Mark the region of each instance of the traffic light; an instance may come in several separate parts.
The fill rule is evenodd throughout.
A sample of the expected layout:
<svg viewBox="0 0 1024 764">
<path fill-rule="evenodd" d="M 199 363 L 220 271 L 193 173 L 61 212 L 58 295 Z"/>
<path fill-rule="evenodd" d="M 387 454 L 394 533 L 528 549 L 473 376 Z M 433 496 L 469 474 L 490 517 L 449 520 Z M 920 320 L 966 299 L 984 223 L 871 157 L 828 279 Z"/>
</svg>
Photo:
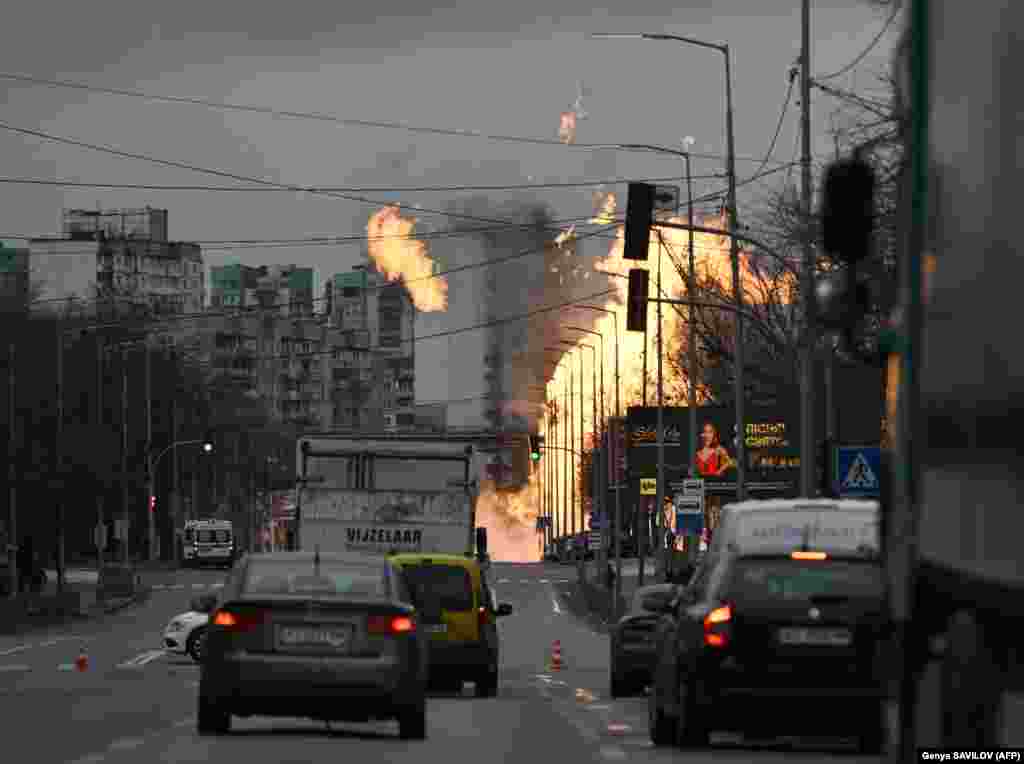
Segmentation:
<svg viewBox="0 0 1024 764">
<path fill-rule="evenodd" d="M 529 435 L 530 453 L 530 459 L 534 462 L 538 462 L 541 457 L 541 447 L 543 443 L 543 437 L 538 435 Z"/>
<path fill-rule="evenodd" d="M 630 269 L 628 276 L 628 298 L 626 327 L 628 331 L 645 332 L 647 323 L 649 283 L 649 272 L 644 269 Z"/>
<path fill-rule="evenodd" d="M 149 509 L 150 513 L 154 513 L 156 508 L 156 495 L 150 495 L 149 500 Z"/>
<path fill-rule="evenodd" d="M 623 255 L 625 259 L 644 261 L 648 260 L 648 252 L 650 237 L 650 227 L 653 221 L 653 215 L 656 189 L 653 185 L 642 183 L 629 183 L 628 188 L 624 248 Z"/>
<path fill-rule="evenodd" d="M 826 328 L 843 332 L 850 339 L 870 308 L 870 293 L 867 286 L 858 278 L 858 264 L 871 254 L 871 238 L 874 226 L 875 176 L 872 167 L 860 156 L 834 162 L 827 170 L 824 182 L 821 213 L 822 225 L 822 242 L 824 250 L 846 266 L 843 270 L 823 277 L 815 286 L 819 323 Z"/>
</svg>

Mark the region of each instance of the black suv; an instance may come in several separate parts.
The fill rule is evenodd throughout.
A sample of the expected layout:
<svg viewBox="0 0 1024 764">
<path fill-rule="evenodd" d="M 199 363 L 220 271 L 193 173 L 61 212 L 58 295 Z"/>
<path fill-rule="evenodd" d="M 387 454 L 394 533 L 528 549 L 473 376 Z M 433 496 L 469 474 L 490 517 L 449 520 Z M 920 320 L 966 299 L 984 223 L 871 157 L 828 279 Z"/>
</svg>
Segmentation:
<svg viewBox="0 0 1024 764">
<path fill-rule="evenodd" d="M 883 572 L 876 556 L 834 556 L 824 552 L 798 551 L 782 556 L 724 556 L 701 567 L 676 602 L 661 605 L 675 628 L 662 631 L 649 701 L 650 735 L 656 746 L 676 743 L 684 747 L 707 745 L 711 730 L 725 730 L 760 737 L 779 737 L 800 728 L 826 734 L 854 726 L 864 753 L 879 753 L 884 741 L 882 717 L 883 684 L 875 669 L 887 631 L 883 595 Z"/>
</svg>

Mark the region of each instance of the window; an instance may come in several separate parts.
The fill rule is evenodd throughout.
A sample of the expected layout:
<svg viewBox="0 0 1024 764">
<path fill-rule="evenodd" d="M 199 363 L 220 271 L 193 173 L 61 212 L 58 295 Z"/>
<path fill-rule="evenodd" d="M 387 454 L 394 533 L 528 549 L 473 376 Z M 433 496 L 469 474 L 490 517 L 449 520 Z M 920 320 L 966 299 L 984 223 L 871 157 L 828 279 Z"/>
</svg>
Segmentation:
<svg viewBox="0 0 1024 764">
<path fill-rule="evenodd" d="M 309 561 L 253 561 L 250 564 L 246 579 L 243 584 L 243 595 L 321 596 L 360 599 L 388 597 L 383 565 L 361 565 L 342 562 L 326 561 L 316 567 Z"/>
<path fill-rule="evenodd" d="M 405 579 L 412 593 L 413 603 L 419 607 L 430 599 L 435 599 L 442 609 L 455 612 L 473 610 L 474 604 L 472 581 L 469 572 L 462 567 L 445 565 L 413 565 L 404 569 Z"/>
<path fill-rule="evenodd" d="M 208 529 L 204 530 L 202 529 L 197 532 L 197 541 L 200 543 L 231 543 L 231 531 L 224 529 Z"/>
<path fill-rule="evenodd" d="M 801 601 L 823 596 L 846 598 L 880 598 L 883 594 L 883 579 L 881 567 L 876 563 L 840 560 L 818 561 L 803 561 L 784 559 L 767 560 L 740 560 L 730 578 L 730 595 L 742 599 L 762 601 Z"/>
</svg>

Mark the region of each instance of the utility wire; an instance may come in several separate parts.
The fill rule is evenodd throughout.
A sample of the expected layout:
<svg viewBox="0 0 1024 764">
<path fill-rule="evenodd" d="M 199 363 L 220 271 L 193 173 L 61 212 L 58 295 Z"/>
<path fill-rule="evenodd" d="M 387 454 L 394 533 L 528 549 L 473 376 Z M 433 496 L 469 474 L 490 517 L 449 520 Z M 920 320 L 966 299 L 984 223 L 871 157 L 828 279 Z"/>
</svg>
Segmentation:
<svg viewBox="0 0 1024 764">
<path fill-rule="evenodd" d="M 197 105 L 213 109 L 254 113 L 278 117 L 318 121 L 352 126 L 401 130 L 409 132 L 462 137 L 470 137 L 499 142 L 541 145 L 579 150 L 612 150 L 629 152 L 650 150 L 609 144 L 566 144 L 558 140 L 484 133 L 480 131 L 425 127 L 393 122 L 353 119 L 325 113 L 282 110 L 261 106 L 221 102 L 205 99 L 159 95 L 133 90 L 105 87 L 70 81 L 37 77 L 16 73 L 0 72 L 0 79 L 56 88 L 65 88 L 105 94 L 132 97 L 153 101 Z M 724 159 L 721 155 L 692 153 L 693 157 L 718 160 Z M 735 157 L 737 161 L 761 162 L 761 158 Z"/>
<path fill-rule="evenodd" d="M 503 191 L 536 190 L 562 188 L 584 188 L 627 184 L 633 182 L 641 182 L 650 184 L 679 182 L 684 181 L 684 177 L 642 179 L 616 178 L 574 182 L 501 185 L 474 185 L 403 187 L 336 187 L 330 186 L 312 187 L 319 191 L 334 193 L 409 193 Z M 244 192 L 268 191 L 294 193 L 290 189 L 262 186 L 170 185 L 84 182 L 54 179 L 0 177 L 0 184 L 36 185 L 77 188 L 175 191 Z M 725 179 L 723 174 L 692 175 L 694 180 Z"/>
<path fill-rule="evenodd" d="M 363 196 L 324 191 L 312 188 L 260 179 L 229 172 L 117 149 L 113 147 L 96 144 L 0 122 L 0 129 L 113 155 L 191 171 L 269 187 L 356 202 L 382 208 L 390 207 L 414 212 L 439 215 L 450 218 L 525 228 L 534 228 L 533 224 L 468 215 L 454 212 L 431 209 L 397 202 L 372 199 Z M 548 230 L 557 230 L 552 226 Z"/>
<path fill-rule="evenodd" d="M 795 66 L 789 70 L 788 77 L 788 86 L 779 118 L 767 152 L 761 165 L 754 171 L 753 175 L 758 175 L 771 160 L 773 154 L 787 113 L 790 105 L 795 81 L 797 74 L 797 70 Z"/>
<path fill-rule="evenodd" d="M 822 81 L 840 77 L 855 68 L 875 47 L 880 41 L 885 33 L 895 20 L 901 8 L 901 4 L 897 2 L 894 5 L 892 12 L 877 35 L 869 44 L 854 60 L 838 71 L 828 75 L 813 77 L 817 81 Z"/>
</svg>

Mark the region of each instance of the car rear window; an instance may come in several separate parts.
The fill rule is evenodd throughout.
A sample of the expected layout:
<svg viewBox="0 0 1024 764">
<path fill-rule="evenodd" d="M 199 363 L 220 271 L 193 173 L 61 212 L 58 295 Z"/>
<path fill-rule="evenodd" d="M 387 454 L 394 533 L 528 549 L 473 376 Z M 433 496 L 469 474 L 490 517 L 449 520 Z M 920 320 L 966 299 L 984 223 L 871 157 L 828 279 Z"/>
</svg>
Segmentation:
<svg viewBox="0 0 1024 764">
<path fill-rule="evenodd" d="M 472 584 L 472 580 L 468 571 L 462 567 L 446 565 L 415 565 L 403 568 L 404 577 L 412 593 L 414 604 L 418 605 L 430 599 L 436 599 L 442 609 L 449 611 L 465 611 L 472 610 L 474 606 Z"/>
<path fill-rule="evenodd" d="M 200 543 L 229 543 L 231 540 L 231 532 L 225 529 L 216 529 L 218 530 L 207 529 L 197 531 L 197 541 Z"/>
<path fill-rule="evenodd" d="M 645 587 L 637 590 L 633 598 L 631 612 L 640 613 L 652 612 L 643 607 L 643 600 L 652 595 L 659 595 L 668 593 L 672 588 L 659 586 L 655 587 Z"/>
<path fill-rule="evenodd" d="M 242 589 L 243 595 L 272 595 L 352 598 L 356 599 L 386 597 L 388 593 L 383 567 L 322 562 L 317 569 L 308 561 L 295 562 L 259 561 L 250 564 Z"/>
<path fill-rule="evenodd" d="M 883 593 L 883 578 L 880 566 L 874 563 L 838 560 L 818 561 L 785 560 L 746 560 L 738 563 L 729 583 L 729 596 L 742 599 L 771 600 L 805 600 L 815 597 L 834 597 L 867 598 L 881 597 Z"/>
</svg>

